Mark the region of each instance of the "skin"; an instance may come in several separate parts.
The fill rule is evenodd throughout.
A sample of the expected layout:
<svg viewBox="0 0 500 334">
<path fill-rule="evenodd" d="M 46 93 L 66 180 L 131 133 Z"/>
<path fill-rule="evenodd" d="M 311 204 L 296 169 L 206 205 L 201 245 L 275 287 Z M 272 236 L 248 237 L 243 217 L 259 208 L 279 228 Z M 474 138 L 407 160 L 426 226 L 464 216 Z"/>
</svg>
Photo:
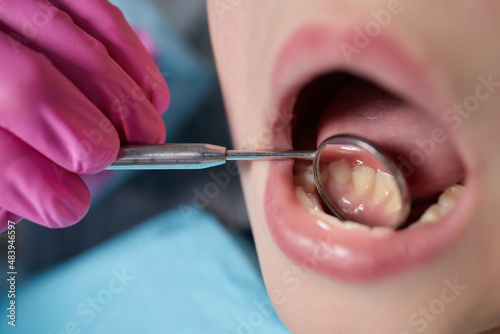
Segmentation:
<svg viewBox="0 0 500 334">
<path fill-rule="evenodd" d="M 267 230 L 263 201 L 269 167 L 268 163 L 241 164 L 241 176 L 264 279 L 278 315 L 292 333 L 422 333 L 451 334 L 500 333 L 500 267 L 498 260 L 500 249 L 498 220 L 500 209 L 497 201 L 500 195 L 500 155 L 498 151 L 500 115 L 500 89 L 480 105 L 480 110 L 470 116 L 457 131 L 457 140 L 467 147 L 464 153 L 473 163 L 476 180 L 477 202 L 473 206 L 474 214 L 456 243 L 435 260 L 403 273 L 371 282 L 357 284 L 333 280 L 299 268 L 284 256 Z M 258 137 L 267 126 L 265 112 L 270 106 L 271 74 L 279 51 L 292 32 L 306 22 L 325 22 L 346 21 L 353 27 L 371 21 L 370 11 L 387 8 L 387 1 L 369 0 L 350 2 L 335 0 L 271 0 L 208 0 L 208 12 L 213 45 L 235 147 L 240 148 L 247 146 L 250 139 Z M 491 74 L 500 82 L 500 19 L 500 4 L 493 1 L 460 1 L 432 1 L 402 2 L 405 8 L 384 30 L 401 38 L 410 49 L 420 53 L 428 67 L 424 68 L 437 78 L 442 89 L 449 92 L 450 101 L 462 101 L 474 91 L 479 75 Z M 425 315 L 432 300 L 440 299 L 445 279 L 455 279 L 467 288 L 437 316 Z M 416 311 L 420 319 L 427 319 L 424 326 L 411 324 L 409 318 Z M 273 147 L 272 143 L 260 140 L 257 145 L 266 148 L 288 148 Z M 291 284 L 282 278 L 287 272 L 297 279 Z M 283 292 L 279 298 L 275 298 L 278 292 Z"/>
</svg>

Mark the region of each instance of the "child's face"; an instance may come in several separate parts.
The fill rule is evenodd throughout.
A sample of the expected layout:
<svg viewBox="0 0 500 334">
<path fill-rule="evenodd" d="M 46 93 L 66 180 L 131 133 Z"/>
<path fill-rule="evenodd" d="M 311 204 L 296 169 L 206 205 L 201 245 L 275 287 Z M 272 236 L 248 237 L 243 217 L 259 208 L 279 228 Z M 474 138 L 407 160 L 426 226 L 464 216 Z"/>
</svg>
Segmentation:
<svg viewBox="0 0 500 334">
<path fill-rule="evenodd" d="M 351 229 L 336 226 L 335 220 L 306 209 L 307 201 L 297 199 L 293 174 L 301 170 L 290 161 L 241 163 L 241 174 L 262 269 L 269 294 L 282 321 L 294 333 L 451 333 L 477 333 L 500 325 L 500 176 L 500 129 L 500 4 L 495 1 L 435 1 L 385 0 L 381 1 L 287 0 L 208 0 L 209 16 L 214 49 L 235 146 L 240 149 L 311 149 L 328 136 L 340 133 L 353 133 L 370 139 L 388 150 L 408 178 L 416 207 L 429 207 L 445 189 L 456 184 L 465 185 L 460 197 L 450 189 L 426 215 L 433 223 L 420 223 L 397 232 Z"/>
</svg>

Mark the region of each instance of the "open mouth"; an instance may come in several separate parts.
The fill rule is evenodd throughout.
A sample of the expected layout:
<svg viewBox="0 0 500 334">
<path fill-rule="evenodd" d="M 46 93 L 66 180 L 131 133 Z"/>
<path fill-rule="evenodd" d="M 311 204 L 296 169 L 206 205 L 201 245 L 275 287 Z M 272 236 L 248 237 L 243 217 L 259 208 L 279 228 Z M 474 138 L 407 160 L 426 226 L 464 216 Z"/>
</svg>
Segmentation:
<svg viewBox="0 0 500 334">
<path fill-rule="evenodd" d="M 294 262 L 308 269 L 337 279 L 360 281 L 376 279 L 416 266 L 439 256 L 457 239 L 471 214 L 470 189 L 474 182 L 453 131 L 439 120 L 440 106 L 445 105 L 418 65 L 396 45 L 382 37 L 354 63 L 346 63 L 331 46 L 339 44 L 343 37 L 336 33 L 329 34 L 325 28 L 309 27 L 299 32 L 285 47 L 277 66 L 275 88 L 280 111 L 293 114 L 289 131 L 276 132 L 276 142 L 290 145 L 295 149 L 315 149 L 326 138 L 339 134 L 352 134 L 366 138 L 385 150 L 402 172 L 409 186 L 412 199 L 412 210 L 406 222 L 397 228 L 389 226 L 371 226 L 354 222 L 342 222 L 325 210 L 315 189 L 311 166 L 303 162 L 273 162 L 268 179 L 265 200 L 265 210 L 270 232 L 280 249 Z M 377 205 L 390 211 L 395 205 L 391 198 L 395 194 L 380 171 L 342 161 L 335 161 L 326 176 L 340 186 L 349 187 L 354 195 L 370 199 Z M 312 39 L 318 41 L 312 49 L 305 50 L 299 46 Z M 315 65 L 293 66 L 305 61 Z M 329 53 L 330 58 L 325 58 L 324 53 Z"/>
<path fill-rule="evenodd" d="M 362 136 L 376 143 L 389 155 L 405 177 L 413 200 L 409 217 L 400 228 L 414 227 L 435 222 L 444 216 L 454 207 L 462 192 L 464 179 L 464 168 L 453 145 L 448 141 L 443 140 L 446 133 L 441 131 L 439 137 L 432 133 L 436 126 L 427 115 L 404 100 L 395 96 L 372 82 L 340 72 L 334 72 L 322 76 L 314 80 L 299 91 L 294 110 L 294 122 L 292 126 L 292 140 L 294 148 L 312 150 L 323 140 L 332 135 L 346 133 Z M 392 186 L 387 173 L 373 168 L 356 159 L 344 160 L 332 161 L 324 174 L 329 183 L 335 183 L 338 187 L 346 188 L 354 211 L 360 207 L 379 207 L 386 213 L 395 212 L 400 205 L 397 188 Z M 312 172 L 312 165 L 306 162 L 297 161 L 293 170 L 295 191 L 299 202 L 316 216 L 331 223 L 332 226 L 362 229 L 368 229 L 371 224 L 368 216 L 365 224 L 350 222 L 346 224 L 337 224 L 337 219 L 330 219 L 315 188 Z M 390 232 L 392 226 L 374 226 L 378 232 Z"/>
</svg>

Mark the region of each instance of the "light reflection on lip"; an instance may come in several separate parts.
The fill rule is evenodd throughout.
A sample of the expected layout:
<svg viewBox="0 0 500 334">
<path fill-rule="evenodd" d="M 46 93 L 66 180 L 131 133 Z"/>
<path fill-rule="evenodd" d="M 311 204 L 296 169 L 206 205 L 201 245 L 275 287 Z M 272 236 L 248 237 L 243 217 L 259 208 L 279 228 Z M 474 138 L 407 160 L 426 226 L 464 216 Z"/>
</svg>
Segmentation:
<svg viewBox="0 0 500 334">
<path fill-rule="evenodd" d="M 335 279 L 358 282 L 379 279 L 408 269 L 436 258 L 445 252 L 450 245 L 457 240 L 471 215 L 474 204 L 475 177 L 469 174 L 468 188 L 453 211 L 436 224 L 402 231 L 381 238 L 364 231 L 326 229 L 325 224 L 309 214 L 296 200 L 292 182 L 292 162 L 271 162 L 264 199 L 264 207 L 269 230 L 279 248 L 291 260 L 301 266 L 305 261 L 328 248 L 328 257 L 324 257 L 313 270 Z M 273 103 L 281 110 L 290 112 L 290 108 L 282 108 L 296 95 L 300 88 L 319 74 L 336 69 L 362 75 L 403 96 L 436 116 L 448 103 L 424 74 L 425 70 L 409 57 L 401 46 L 387 36 L 381 35 L 350 64 L 344 59 L 337 46 L 344 40 L 349 40 L 352 29 L 334 29 L 330 26 L 314 24 L 300 28 L 284 46 L 279 54 L 272 80 Z M 290 140 L 284 132 L 276 131 L 273 140 L 279 148 L 289 146 Z"/>
</svg>

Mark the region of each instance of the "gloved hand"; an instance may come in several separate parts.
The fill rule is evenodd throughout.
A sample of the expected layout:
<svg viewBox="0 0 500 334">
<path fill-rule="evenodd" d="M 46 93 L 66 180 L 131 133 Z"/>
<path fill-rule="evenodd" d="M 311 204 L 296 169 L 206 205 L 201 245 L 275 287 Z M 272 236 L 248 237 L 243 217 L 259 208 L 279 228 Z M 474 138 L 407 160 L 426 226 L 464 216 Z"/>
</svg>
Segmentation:
<svg viewBox="0 0 500 334">
<path fill-rule="evenodd" d="M 86 213 L 90 204 L 90 194 L 79 174 L 90 174 L 105 169 L 116 157 L 120 143 L 163 143 L 167 134 L 160 114 L 168 108 L 170 95 L 167 85 L 147 52 L 119 10 L 105 0 L 9 0 L 0 2 L 0 232 L 6 229 L 8 219 L 18 221 L 22 217 L 48 227 L 64 227 L 79 221 Z"/>
</svg>

